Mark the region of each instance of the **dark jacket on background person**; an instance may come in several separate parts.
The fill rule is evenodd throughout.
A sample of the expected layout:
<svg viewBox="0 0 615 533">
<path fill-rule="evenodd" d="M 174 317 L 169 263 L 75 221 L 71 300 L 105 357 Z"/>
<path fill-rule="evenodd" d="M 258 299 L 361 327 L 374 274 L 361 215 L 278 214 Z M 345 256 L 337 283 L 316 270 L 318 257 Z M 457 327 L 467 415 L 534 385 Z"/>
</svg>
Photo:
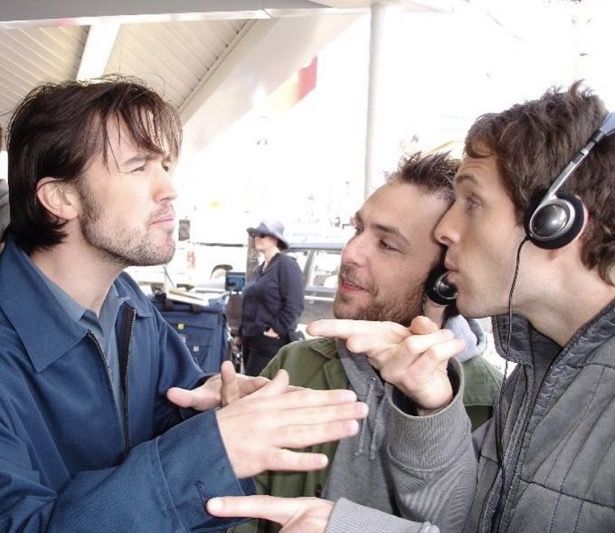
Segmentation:
<svg viewBox="0 0 615 533">
<path fill-rule="evenodd" d="M 498 418 L 502 425 L 502 463 L 498 459 L 495 418 L 475 432 L 473 449 L 467 421 L 463 421 L 462 384 L 450 405 L 430 417 L 412 417 L 411 424 L 402 429 L 407 446 L 416 446 L 425 452 L 408 471 L 410 478 L 407 484 L 415 488 L 408 496 L 407 503 L 413 506 L 415 520 L 428 520 L 433 524 L 456 522 L 467 533 L 505 532 L 510 533 L 575 532 L 610 533 L 615 529 L 615 350 L 615 300 L 579 330 L 563 348 L 536 331 L 525 319 L 515 316 L 510 351 L 507 355 L 503 349 L 508 335 L 508 316 L 494 318 L 494 335 L 502 355 L 518 364 L 505 385 Z M 384 527 L 377 511 L 342 500 L 331 516 L 327 532 L 346 532 L 350 523 L 365 533 L 397 533 L 411 530 L 406 520 L 398 519 Z M 393 461 L 405 455 L 405 449 L 393 445 L 388 452 Z M 499 464 L 503 465 L 505 487 L 501 489 L 502 473 Z"/>
<path fill-rule="evenodd" d="M 325 390 L 343 388 L 348 388 L 356 392 L 358 398 L 369 405 L 369 417 L 361 422 L 361 429 L 357 435 L 339 442 L 326 443 L 310 447 L 307 451 L 323 453 L 329 457 L 329 467 L 311 472 L 266 472 L 256 477 L 259 493 L 288 497 L 319 496 L 333 500 L 343 497 L 363 505 L 397 515 L 408 516 L 404 495 L 407 491 L 405 466 L 411 463 L 417 451 L 410 446 L 405 446 L 405 453 L 392 462 L 387 459 L 387 450 L 393 443 L 402 446 L 397 440 L 401 433 L 392 431 L 393 420 L 403 424 L 404 414 L 395 407 L 385 393 L 385 385 L 364 354 L 350 354 L 342 341 L 328 338 L 317 338 L 284 347 L 262 374 L 271 378 L 282 368 L 288 371 L 291 385 Z M 468 386 L 465 390 L 463 401 L 474 427 L 478 427 L 490 417 L 502 378 L 501 373 L 480 356 L 487 348 L 487 337 L 477 321 L 455 316 L 444 325 L 465 341 L 467 347 L 456 358 L 462 365 Z M 237 533 L 278 531 L 280 527 L 270 522 L 255 520 L 233 529 Z"/>
<path fill-rule="evenodd" d="M 230 522 L 206 514 L 203 503 L 212 496 L 252 492 L 253 482 L 236 480 L 221 438 L 214 409 L 183 419 L 179 409 L 166 400 L 165 391 L 172 386 L 191 388 L 204 377 L 179 337 L 163 319 L 128 275 L 123 273 L 113 282 L 119 296 L 126 300 L 121 306 L 116 324 L 123 393 L 122 417 L 118 411 L 104 356 L 93 334 L 69 317 L 25 253 L 10 239 L 0 257 L 0 531 L 114 532 L 208 531 Z"/>
<path fill-rule="evenodd" d="M 277 253 L 271 260 L 264 271 L 263 264 L 259 265 L 253 279 L 244 289 L 242 297 L 242 314 L 240 332 L 241 337 L 255 337 L 260 336 L 271 327 L 283 340 L 295 330 L 304 307 L 303 276 L 300 268 L 295 259 L 282 253 Z"/>
</svg>

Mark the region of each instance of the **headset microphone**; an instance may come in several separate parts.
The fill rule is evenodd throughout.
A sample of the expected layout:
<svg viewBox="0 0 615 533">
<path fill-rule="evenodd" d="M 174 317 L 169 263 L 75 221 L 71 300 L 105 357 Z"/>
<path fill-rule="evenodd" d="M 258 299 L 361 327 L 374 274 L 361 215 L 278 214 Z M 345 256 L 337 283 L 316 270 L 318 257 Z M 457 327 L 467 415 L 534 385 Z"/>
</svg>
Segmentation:
<svg viewBox="0 0 615 533">
<path fill-rule="evenodd" d="M 558 192 L 565 182 L 592 150 L 602 139 L 615 133 L 615 113 L 608 113 L 600 126 L 592 135 L 587 143 L 568 163 L 563 170 L 555 179 L 552 184 L 542 198 L 532 204 L 525 217 L 525 231 L 530 241 L 540 248 L 553 249 L 563 247 L 572 241 L 582 229 L 584 220 L 584 210 L 582 202 L 575 196 L 569 194 Z"/>
<path fill-rule="evenodd" d="M 447 281 L 447 276 L 448 272 L 443 265 L 437 265 L 430 273 L 426 281 L 425 288 L 427 296 L 434 302 L 440 305 L 448 306 L 455 303 L 457 295 L 457 290 L 455 286 Z"/>
</svg>

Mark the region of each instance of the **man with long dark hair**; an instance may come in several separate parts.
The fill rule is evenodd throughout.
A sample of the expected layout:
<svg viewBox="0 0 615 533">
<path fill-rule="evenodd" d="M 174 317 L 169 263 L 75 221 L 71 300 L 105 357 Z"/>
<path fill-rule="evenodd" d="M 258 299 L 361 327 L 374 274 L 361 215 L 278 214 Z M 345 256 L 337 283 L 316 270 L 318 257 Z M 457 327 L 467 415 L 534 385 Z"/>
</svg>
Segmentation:
<svg viewBox="0 0 615 533">
<path fill-rule="evenodd" d="M 246 379 L 239 384 L 239 400 L 219 410 L 220 377 L 206 381 L 183 343 L 123 269 L 131 265 L 154 265 L 168 262 L 175 251 L 173 202 L 177 194 L 170 173 L 180 151 L 181 131 L 178 114 L 154 92 L 133 80 L 109 78 L 89 83 L 70 82 L 39 86 L 24 99 L 12 117 L 8 138 L 9 182 L 11 220 L 0 262 L 0 524 L 3 531 L 133 531 L 154 532 L 212 530 L 229 524 L 206 513 L 204 503 L 214 495 L 249 493 L 254 489 L 250 477 L 269 468 L 308 470 L 324 466 L 326 457 L 287 450 L 353 434 L 366 409 L 348 392 L 289 391 L 287 375 L 280 374 L 269 383 Z M 201 413 L 180 409 L 173 402 L 172 387 L 197 388 L 210 391 L 208 409 Z"/>
</svg>

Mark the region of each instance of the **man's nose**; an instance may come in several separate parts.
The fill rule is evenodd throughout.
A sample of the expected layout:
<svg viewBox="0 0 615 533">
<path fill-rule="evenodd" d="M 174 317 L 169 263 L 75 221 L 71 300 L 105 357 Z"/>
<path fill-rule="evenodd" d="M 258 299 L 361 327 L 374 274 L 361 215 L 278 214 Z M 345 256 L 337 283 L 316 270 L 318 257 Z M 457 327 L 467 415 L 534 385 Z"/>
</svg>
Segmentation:
<svg viewBox="0 0 615 533">
<path fill-rule="evenodd" d="M 454 230 L 455 226 L 454 221 L 454 206 L 452 206 L 441 218 L 434 231 L 434 236 L 438 242 L 446 246 L 450 246 L 456 239 L 456 233 Z"/>
<path fill-rule="evenodd" d="M 343 265 L 346 264 L 361 265 L 365 262 L 366 252 L 365 244 L 363 234 L 355 236 L 347 243 L 342 252 L 341 261 Z"/>
<path fill-rule="evenodd" d="M 171 201 L 176 199 L 178 195 L 177 189 L 170 173 L 163 168 L 161 168 L 158 172 L 156 180 L 156 186 L 155 197 L 156 201 Z"/>
</svg>

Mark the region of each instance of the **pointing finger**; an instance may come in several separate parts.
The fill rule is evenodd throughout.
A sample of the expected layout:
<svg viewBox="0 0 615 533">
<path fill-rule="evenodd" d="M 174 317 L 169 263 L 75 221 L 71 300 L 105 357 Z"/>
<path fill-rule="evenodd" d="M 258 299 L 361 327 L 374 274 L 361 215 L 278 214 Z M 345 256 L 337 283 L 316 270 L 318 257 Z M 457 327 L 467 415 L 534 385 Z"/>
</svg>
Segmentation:
<svg viewBox="0 0 615 533">
<path fill-rule="evenodd" d="M 318 336 L 346 338 L 358 334 L 386 336 L 388 338 L 402 338 L 408 334 L 408 329 L 401 325 L 391 322 L 382 322 L 359 320 L 335 319 L 318 320 L 309 324 L 307 330 L 310 335 Z"/>
<path fill-rule="evenodd" d="M 207 511 L 214 516 L 225 517 L 245 517 L 266 519 L 277 523 L 283 526 L 297 511 L 297 505 L 294 499 L 260 495 L 251 496 L 219 497 L 210 499 L 207 503 Z"/>
<path fill-rule="evenodd" d="M 448 330 L 441 330 L 437 329 L 434 333 L 419 335 L 408 335 L 404 338 L 392 343 L 388 343 L 378 336 L 366 335 L 358 335 L 353 337 L 348 342 L 349 349 L 356 353 L 365 353 L 370 357 L 382 358 L 382 354 L 385 350 L 391 352 L 387 358 L 393 355 L 404 355 L 408 357 L 416 357 L 435 344 L 439 342 L 443 342 L 452 338 L 452 332 Z"/>
</svg>

